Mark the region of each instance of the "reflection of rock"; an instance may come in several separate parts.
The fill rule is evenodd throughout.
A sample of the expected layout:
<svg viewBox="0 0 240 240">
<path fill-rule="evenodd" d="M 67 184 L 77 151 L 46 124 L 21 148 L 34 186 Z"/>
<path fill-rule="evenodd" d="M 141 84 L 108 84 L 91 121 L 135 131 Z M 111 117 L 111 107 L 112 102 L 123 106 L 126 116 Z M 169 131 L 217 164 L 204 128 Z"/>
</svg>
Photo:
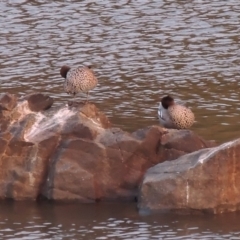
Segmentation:
<svg viewBox="0 0 240 240">
<path fill-rule="evenodd" d="M 240 139 L 223 144 L 217 147 L 202 150 L 182 156 L 176 160 L 172 161 L 167 161 L 157 165 L 149 169 L 144 176 L 139 195 L 139 208 L 143 210 L 172 210 L 184 212 L 200 211 L 204 212 L 221 213 L 227 211 L 235 211 L 240 209 L 240 176 L 239 172 L 240 168 L 240 153 L 239 149 L 240 145 Z"/>
<path fill-rule="evenodd" d="M 146 170 L 158 163 L 168 160 L 173 160 L 180 156 L 193 151 L 211 146 L 212 144 L 203 140 L 190 131 L 186 130 L 166 130 L 158 126 L 154 126 L 139 130 L 131 134 L 112 127 L 106 116 L 98 110 L 94 104 L 77 104 L 48 109 L 52 104 L 52 100 L 46 96 L 39 94 L 31 94 L 19 100 L 13 95 L 7 95 L 11 99 L 2 101 L 0 97 L 0 126 L 1 130 L 0 137 L 0 198 L 27 199 L 35 199 L 41 196 L 51 199 L 60 200 L 71 200 L 90 201 L 116 199 L 134 199 L 137 195 L 138 186 Z"/>
</svg>

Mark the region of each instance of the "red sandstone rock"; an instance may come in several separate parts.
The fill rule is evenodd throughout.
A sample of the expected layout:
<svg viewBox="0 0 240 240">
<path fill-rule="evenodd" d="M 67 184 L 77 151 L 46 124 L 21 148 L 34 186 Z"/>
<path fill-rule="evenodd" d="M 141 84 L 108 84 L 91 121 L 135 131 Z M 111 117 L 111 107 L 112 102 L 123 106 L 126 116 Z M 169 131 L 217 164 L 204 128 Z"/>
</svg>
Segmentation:
<svg viewBox="0 0 240 240">
<path fill-rule="evenodd" d="M 45 107 L 38 108 L 42 112 L 33 112 L 26 97 L 22 100 L 9 112 L 7 125 L 0 134 L 0 198 L 12 198 L 17 200 L 26 199 L 36 199 L 41 196 L 55 200 L 78 200 L 83 202 L 120 199 L 134 199 L 137 195 L 137 189 L 147 169 L 166 160 L 172 160 L 180 156 L 193 151 L 212 146 L 189 130 L 166 130 L 158 126 L 153 126 L 138 130 L 132 134 L 125 132 L 118 128 L 112 128 L 108 118 L 96 108 L 95 104 L 76 104 L 54 108 L 44 111 Z M 34 106 L 38 106 L 37 101 Z"/>
<path fill-rule="evenodd" d="M 12 111 L 17 104 L 17 98 L 15 95 L 7 93 L 1 93 L 0 96 L 0 132 L 4 132 L 8 127 L 11 121 L 11 115 Z"/>
<path fill-rule="evenodd" d="M 0 96 L 0 110 L 6 110 L 11 111 L 17 104 L 17 96 L 12 94 L 6 93 L 1 93 Z"/>
</svg>

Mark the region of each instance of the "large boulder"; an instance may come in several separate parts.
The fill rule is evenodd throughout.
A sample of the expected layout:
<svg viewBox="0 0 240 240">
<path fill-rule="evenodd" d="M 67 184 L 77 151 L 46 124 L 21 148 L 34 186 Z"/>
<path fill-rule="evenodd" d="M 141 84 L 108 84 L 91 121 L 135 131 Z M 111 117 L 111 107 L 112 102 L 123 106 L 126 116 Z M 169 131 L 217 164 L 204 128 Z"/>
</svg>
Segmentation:
<svg viewBox="0 0 240 240">
<path fill-rule="evenodd" d="M 240 209 L 240 180 L 240 139 L 226 143 L 216 147 L 200 150 L 180 157 L 173 161 L 166 161 L 151 168 L 146 172 L 141 185 L 139 193 L 139 201 L 138 205 L 141 211 L 165 211 L 167 210 L 188 213 L 197 212 L 203 212 L 220 213 L 230 211 L 235 211 Z"/>
<path fill-rule="evenodd" d="M 0 138 L 0 198 L 25 199 L 35 199 L 43 197 L 48 199 L 61 200 L 78 200 L 83 202 L 119 199 L 134 199 L 137 195 L 138 186 L 147 169 L 166 160 L 172 160 L 187 153 L 212 146 L 212 142 L 207 142 L 189 130 L 167 130 L 157 126 L 152 126 L 129 133 L 117 128 L 112 127 L 107 117 L 92 103 L 75 103 L 70 106 L 51 107 L 53 103 L 51 99 L 44 95 L 36 93 L 16 100 L 11 95 L 11 100 L 4 101 L 3 107 L 0 111 L 1 115 L 0 122 L 1 129 Z"/>
</svg>

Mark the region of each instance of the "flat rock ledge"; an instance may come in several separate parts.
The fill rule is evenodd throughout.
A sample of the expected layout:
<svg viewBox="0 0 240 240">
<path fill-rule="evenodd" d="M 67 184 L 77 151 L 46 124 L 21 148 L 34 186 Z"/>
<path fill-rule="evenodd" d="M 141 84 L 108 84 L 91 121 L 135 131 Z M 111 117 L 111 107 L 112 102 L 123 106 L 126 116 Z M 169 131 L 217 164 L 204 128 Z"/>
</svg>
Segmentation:
<svg viewBox="0 0 240 240">
<path fill-rule="evenodd" d="M 77 103 L 70 106 L 66 104 L 58 107 L 53 107 L 53 98 L 40 93 L 35 93 L 21 97 L 3 92 L 0 96 L 0 199 L 27 200 L 47 199 L 52 200 L 90 202 L 116 200 L 134 200 L 138 195 L 138 188 L 147 169 L 167 160 L 173 160 L 183 155 L 205 148 L 212 147 L 215 143 L 206 141 L 189 130 L 167 130 L 157 126 L 151 126 L 129 133 L 118 128 L 114 128 L 105 115 L 92 103 Z"/>
<path fill-rule="evenodd" d="M 217 147 L 200 150 L 180 157 L 173 161 L 168 161 L 159 164 L 147 170 L 140 187 L 138 199 L 139 199 L 138 206 L 141 212 L 167 211 L 171 211 L 183 213 L 216 213 L 231 212 L 240 210 L 240 139 L 225 143 Z"/>
</svg>

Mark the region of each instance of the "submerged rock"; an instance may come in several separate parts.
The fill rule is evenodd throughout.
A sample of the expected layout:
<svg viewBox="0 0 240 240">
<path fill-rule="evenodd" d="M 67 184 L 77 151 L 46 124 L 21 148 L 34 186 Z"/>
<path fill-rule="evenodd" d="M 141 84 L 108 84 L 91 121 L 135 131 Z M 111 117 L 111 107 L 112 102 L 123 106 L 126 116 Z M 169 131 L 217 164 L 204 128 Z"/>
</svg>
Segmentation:
<svg viewBox="0 0 240 240">
<path fill-rule="evenodd" d="M 18 200 L 27 199 L 36 199 L 40 197 L 56 200 L 78 200 L 84 202 L 103 200 L 126 199 L 134 199 L 137 195 L 138 187 L 146 170 L 151 167 L 166 160 L 172 160 L 187 153 L 200 149 L 212 146 L 212 143 L 205 141 L 189 130 L 167 130 L 157 126 L 153 126 L 138 130 L 131 134 L 120 129 L 112 127 L 107 117 L 92 103 L 82 104 L 64 105 L 60 107 L 51 107 L 53 101 L 45 95 L 35 94 L 17 100 L 15 96 L 11 96 L 12 102 L 16 99 L 16 104 L 6 104 L 0 111 L 1 115 L 0 122 L 1 131 L 0 136 L 0 199 L 9 198 Z"/>
<path fill-rule="evenodd" d="M 240 138 L 234 141 L 228 142 L 217 147 L 197 151 L 193 153 L 187 154 L 173 161 L 167 161 L 150 168 L 146 173 L 140 188 L 138 205 L 141 211 L 159 211 L 168 210 L 186 213 L 199 212 L 204 212 L 219 213 L 240 210 L 240 185 L 238 184 L 240 180 L 240 176 L 239 172 L 240 168 Z"/>
</svg>

